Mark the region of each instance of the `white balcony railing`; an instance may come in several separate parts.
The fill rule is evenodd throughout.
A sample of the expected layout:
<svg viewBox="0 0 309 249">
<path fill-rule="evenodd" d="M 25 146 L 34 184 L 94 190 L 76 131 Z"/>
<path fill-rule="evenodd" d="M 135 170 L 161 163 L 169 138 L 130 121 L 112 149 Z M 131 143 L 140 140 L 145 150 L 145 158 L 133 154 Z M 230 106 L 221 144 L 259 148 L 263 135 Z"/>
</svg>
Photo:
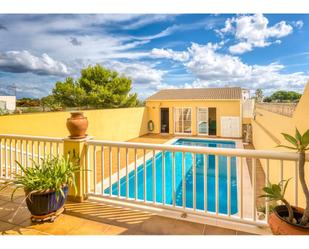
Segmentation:
<svg viewBox="0 0 309 249">
<path fill-rule="evenodd" d="M 39 160 L 45 158 L 50 155 L 58 156 L 63 154 L 63 139 L 59 138 L 42 137 L 36 136 L 6 135 L 0 134 L 0 179 L 8 179 L 13 178 L 15 174 L 21 173 L 17 164 L 16 161 L 27 167 L 32 167 L 35 162 L 39 162 Z"/>
<path fill-rule="evenodd" d="M 271 169 L 270 161 L 278 161 L 280 180 L 292 177 L 284 175 L 285 167 L 293 167 L 294 177 L 295 205 L 297 205 L 298 188 L 297 167 L 298 154 L 290 152 L 281 152 L 258 150 L 254 150 L 167 145 L 89 140 L 87 144 L 88 181 L 87 188 L 88 196 L 92 196 L 150 207 L 159 207 L 165 210 L 172 210 L 179 211 L 184 215 L 192 214 L 207 217 L 260 226 L 267 226 L 269 205 L 265 201 L 266 213 L 264 220 L 259 220 L 257 208 L 258 194 L 270 178 L 275 169 Z M 263 186 L 257 180 L 257 164 L 261 161 L 265 162 Z M 248 164 L 250 158 L 252 164 Z"/>
<path fill-rule="evenodd" d="M 258 198 L 262 188 L 270 179 L 274 179 L 278 182 L 283 179 L 293 178 L 288 189 L 294 194 L 294 205 L 298 206 L 298 190 L 299 186 L 297 165 L 298 157 L 297 153 L 253 150 L 172 145 L 88 140 L 85 144 L 86 153 L 82 154 L 85 160 L 87 170 L 85 179 L 86 193 L 88 197 L 111 202 L 115 201 L 125 205 L 138 206 L 142 208 L 159 209 L 165 212 L 178 212 L 182 217 L 191 216 L 206 220 L 214 219 L 227 222 L 263 227 L 267 226 L 268 212 L 269 208 L 268 203 Z M 14 135 L 0 135 L 0 179 L 11 179 L 18 171 L 16 160 L 27 167 L 33 167 L 33 162 L 51 155 L 63 155 L 63 139 L 59 138 L 38 137 Z M 257 208 L 261 205 L 266 205 L 266 216 L 261 220 Z M 309 162 L 309 158 L 307 154 L 305 161 Z"/>
</svg>

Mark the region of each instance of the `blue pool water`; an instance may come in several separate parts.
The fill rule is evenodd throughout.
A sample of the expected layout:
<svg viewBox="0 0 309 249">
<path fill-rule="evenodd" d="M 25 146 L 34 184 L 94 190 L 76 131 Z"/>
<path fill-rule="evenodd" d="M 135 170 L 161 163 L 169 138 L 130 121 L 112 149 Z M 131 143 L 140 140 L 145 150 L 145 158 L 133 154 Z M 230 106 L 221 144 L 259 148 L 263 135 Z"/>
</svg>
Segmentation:
<svg viewBox="0 0 309 249">
<path fill-rule="evenodd" d="M 227 158 L 224 156 L 218 156 L 219 174 L 219 213 L 227 214 Z M 216 197 L 215 194 L 215 155 L 208 155 L 207 158 L 208 163 L 207 174 L 207 211 L 215 212 Z M 200 154 L 196 154 L 196 209 L 200 210 L 204 210 L 204 155 Z M 192 165 L 193 153 L 185 153 L 186 196 L 185 205 L 189 208 L 193 208 L 193 178 Z M 177 145 L 196 146 L 231 148 L 235 148 L 235 143 L 231 141 L 199 140 L 195 139 L 179 139 L 173 144 Z M 175 176 L 176 206 L 183 206 L 182 175 L 182 152 L 175 152 Z M 165 161 L 165 186 L 164 190 L 165 196 L 165 203 L 172 205 L 172 153 L 166 150 L 164 159 Z M 237 213 L 237 187 L 236 164 L 236 158 L 231 157 L 231 187 L 231 214 Z M 156 202 L 162 203 L 162 152 L 155 155 L 156 167 Z M 146 201 L 153 201 L 153 173 L 152 158 L 146 161 Z M 137 199 L 144 200 L 144 165 L 142 164 L 137 167 L 137 183 L 138 187 L 137 194 Z M 128 196 L 135 199 L 135 175 L 133 169 L 129 174 L 129 192 Z M 126 177 L 120 178 L 120 195 L 126 197 Z M 117 182 L 112 185 L 112 195 L 118 195 L 118 185 Z M 111 188 L 106 188 L 104 194 L 109 194 Z"/>
</svg>

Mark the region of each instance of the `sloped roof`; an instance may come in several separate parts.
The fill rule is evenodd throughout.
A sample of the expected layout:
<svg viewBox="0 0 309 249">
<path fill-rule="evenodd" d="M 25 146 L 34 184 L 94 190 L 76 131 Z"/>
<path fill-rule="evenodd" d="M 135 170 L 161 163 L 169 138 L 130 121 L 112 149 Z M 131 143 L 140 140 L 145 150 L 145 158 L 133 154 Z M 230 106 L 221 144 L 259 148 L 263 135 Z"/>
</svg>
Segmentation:
<svg viewBox="0 0 309 249">
<path fill-rule="evenodd" d="M 211 99 L 209 100 L 218 99 L 241 99 L 242 97 L 242 91 L 240 87 L 225 87 L 223 88 L 203 88 L 181 89 L 167 89 L 161 90 L 148 98 L 145 100 L 206 100 Z"/>
</svg>

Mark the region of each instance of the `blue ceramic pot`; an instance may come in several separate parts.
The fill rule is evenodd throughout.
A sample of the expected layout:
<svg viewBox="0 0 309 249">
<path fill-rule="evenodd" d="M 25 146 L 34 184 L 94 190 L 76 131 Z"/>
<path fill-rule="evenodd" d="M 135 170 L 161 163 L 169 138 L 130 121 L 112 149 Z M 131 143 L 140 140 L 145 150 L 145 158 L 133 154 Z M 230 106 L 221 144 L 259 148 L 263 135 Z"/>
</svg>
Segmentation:
<svg viewBox="0 0 309 249">
<path fill-rule="evenodd" d="M 65 202 L 67 198 L 68 190 L 68 186 L 64 186 L 62 189 L 64 193 L 65 197 L 64 197 L 59 193 L 58 199 L 57 200 L 55 191 L 48 191 L 40 193 L 35 193 L 31 194 L 30 198 L 26 199 L 27 206 L 32 215 L 36 216 L 40 216 L 47 215 L 51 213 L 55 212 L 63 207 Z M 27 196 L 29 192 L 25 191 Z"/>
</svg>

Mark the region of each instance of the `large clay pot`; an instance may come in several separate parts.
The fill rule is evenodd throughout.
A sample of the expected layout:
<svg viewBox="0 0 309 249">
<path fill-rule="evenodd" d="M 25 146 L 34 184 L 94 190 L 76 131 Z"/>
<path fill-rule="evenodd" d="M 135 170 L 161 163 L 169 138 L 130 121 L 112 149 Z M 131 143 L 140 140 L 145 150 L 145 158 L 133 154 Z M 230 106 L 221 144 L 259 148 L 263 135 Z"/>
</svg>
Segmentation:
<svg viewBox="0 0 309 249">
<path fill-rule="evenodd" d="M 283 217 L 284 217 L 288 216 L 288 212 L 287 208 L 283 205 L 282 205 L 275 207 L 273 212 L 270 214 L 269 219 L 269 225 L 274 235 L 309 235 L 309 227 L 304 227 L 298 224 L 293 224 L 286 221 Z M 293 206 L 294 217 L 298 220 L 300 220 L 302 216 L 304 210 L 302 208 L 294 207 Z"/>
<path fill-rule="evenodd" d="M 88 127 L 88 122 L 87 117 L 84 117 L 83 112 L 71 112 L 71 117 L 67 119 L 67 123 L 66 124 L 68 129 L 70 133 L 70 138 L 75 139 L 79 139 L 84 138 L 88 135 L 86 135 L 86 131 Z"/>
</svg>

